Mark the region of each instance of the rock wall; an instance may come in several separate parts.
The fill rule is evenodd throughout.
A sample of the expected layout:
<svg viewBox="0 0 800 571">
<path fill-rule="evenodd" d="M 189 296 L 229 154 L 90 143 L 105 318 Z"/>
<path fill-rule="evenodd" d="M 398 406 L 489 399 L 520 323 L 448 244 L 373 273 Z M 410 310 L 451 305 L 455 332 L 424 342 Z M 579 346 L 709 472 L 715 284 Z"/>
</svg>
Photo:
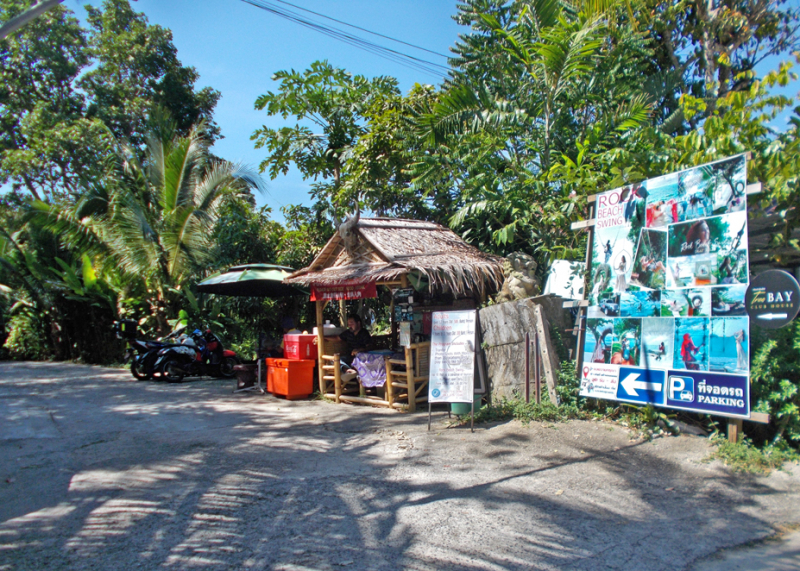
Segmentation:
<svg viewBox="0 0 800 571">
<path fill-rule="evenodd" d="M 562 331 L 572 326 L 569 311 L 562 308 L 563 299 L 557 296 L 541 296 L 523 300 L 493 305 L 480 310 L 480 324 L 482 336 L 482 342 L 492 398 L 513 398 L 515 392 L 524 397 L 525 387 L 525 337 L 526 331 L 533 338 L 537 321 L 536 312 L 537 305 L 543 316 L 546 331 L 549 325 Z M 559 367 L 557 352 L 550 341 L 548 332 L 545 336 L 548 344 L 547 354 L 550 358 L 549 369 L 555 371 Z M 531 394 L 533 394 L 533 356 L 531 352 Z M 542 380 L 543 392 L 546 385 L 544 377 Z"/>
</svg>

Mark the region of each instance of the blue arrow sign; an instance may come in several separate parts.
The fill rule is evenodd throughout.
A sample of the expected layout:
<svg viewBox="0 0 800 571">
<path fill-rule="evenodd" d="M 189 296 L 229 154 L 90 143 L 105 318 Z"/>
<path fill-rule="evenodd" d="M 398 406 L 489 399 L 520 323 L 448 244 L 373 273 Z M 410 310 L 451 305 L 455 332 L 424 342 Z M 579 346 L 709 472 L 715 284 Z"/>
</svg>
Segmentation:
<svg viewBox="0 0 800 571">
<path fill-rule="evenodd" d="M 644 369 L 621 367 L 619 373 L 619 381 L 617 389 L 617 400 L 645 404 L 664 405 L 664 397 L 665 375 L 664 371 Z"/>
</svg>

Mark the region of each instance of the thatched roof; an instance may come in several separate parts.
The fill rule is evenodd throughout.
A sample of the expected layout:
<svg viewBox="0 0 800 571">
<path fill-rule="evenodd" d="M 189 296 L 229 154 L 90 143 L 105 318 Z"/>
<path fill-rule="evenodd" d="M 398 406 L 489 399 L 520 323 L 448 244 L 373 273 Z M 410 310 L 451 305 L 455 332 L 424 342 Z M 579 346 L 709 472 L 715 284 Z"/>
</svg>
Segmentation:
<svg viewBox="0 0 800 571">
<path fill-rule="evenodd" d="M 477 293 L 488 294 L 495 292 L 503 282 L 502 258 L 484 253 L 469 245 L 448 228 L 435 223 L 403 219 L 377 218 L 361 218 L 356 225 L 354 232 L 356 239 L 349 253 L 338 231 L 308 267 L 301 269 L 286 278 L 285 283 L 333 285 L 354 281 L 392 281 L 409 272 L 416 272 L 426 277 L 433 288 L 447 287 L 457 294 Z"/>
</svg>

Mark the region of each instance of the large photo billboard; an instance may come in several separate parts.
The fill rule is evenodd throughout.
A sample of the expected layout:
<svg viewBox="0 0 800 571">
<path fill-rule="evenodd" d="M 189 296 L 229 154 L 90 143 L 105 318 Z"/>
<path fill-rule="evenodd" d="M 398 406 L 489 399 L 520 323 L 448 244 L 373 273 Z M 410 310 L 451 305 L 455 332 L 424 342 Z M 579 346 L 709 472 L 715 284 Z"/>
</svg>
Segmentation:
<svg viewBox="0 0 800 571">
<path fill-rule="evenodd" d="M 746 155 L 740 155 L 606 192 L 597 196 L 597 213 L 587 287 L 589 294 L 580 392 L 582 396 L 656 405 L 734 417 L 749 417 L 749 320 L 743 303 L 749 277 L 748 263 L 746 197 Z"/>
</svg>

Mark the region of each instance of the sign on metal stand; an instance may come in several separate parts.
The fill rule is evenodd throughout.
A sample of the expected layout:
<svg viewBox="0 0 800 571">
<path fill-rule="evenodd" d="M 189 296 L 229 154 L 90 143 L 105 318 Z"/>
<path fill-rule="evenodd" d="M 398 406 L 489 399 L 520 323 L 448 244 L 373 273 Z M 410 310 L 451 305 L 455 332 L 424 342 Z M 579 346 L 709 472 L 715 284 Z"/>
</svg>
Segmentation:
<svg viewBox="0 0 800 571">
<path fill-rule="evenodd" d="M 474 430 L 475 366 L 477 323 L 475 310 L 432 313 L 430 367 L 428 391 L 429 414 L 428 427 L 430 431 L 431 417 L 431 404 L 436 403 L 471 403 L 471 430 Z"/>
</svg>

